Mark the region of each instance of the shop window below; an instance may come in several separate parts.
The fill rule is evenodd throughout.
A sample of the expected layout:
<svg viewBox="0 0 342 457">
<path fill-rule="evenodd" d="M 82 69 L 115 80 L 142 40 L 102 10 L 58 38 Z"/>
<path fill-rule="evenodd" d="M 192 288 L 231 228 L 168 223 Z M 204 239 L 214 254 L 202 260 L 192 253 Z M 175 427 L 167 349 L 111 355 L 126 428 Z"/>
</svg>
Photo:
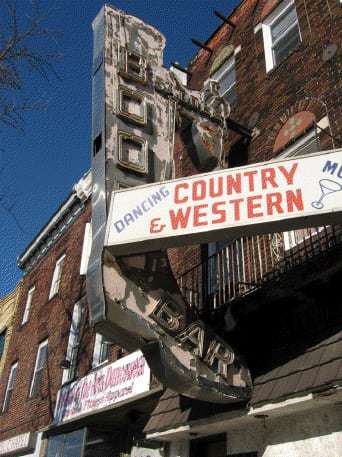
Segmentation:
<svg viewBox="0 0 342 457">
<path fill-rule="evenodd" d="M 85 429 L 81 429 L 69 433 L 53 436 L 49 438 L 48 442 L 48 446 L 47 450 L 46 457 L 81 457 L 84 445 Z"/>
<path fill-rule="evenodd" d="M 221 434 L 219 435 L 214 435 L 204 438 L 192 440 L 190 444 L 190 457 L 227 457 L 227 451 L 226 434 Z"/>
</svg>

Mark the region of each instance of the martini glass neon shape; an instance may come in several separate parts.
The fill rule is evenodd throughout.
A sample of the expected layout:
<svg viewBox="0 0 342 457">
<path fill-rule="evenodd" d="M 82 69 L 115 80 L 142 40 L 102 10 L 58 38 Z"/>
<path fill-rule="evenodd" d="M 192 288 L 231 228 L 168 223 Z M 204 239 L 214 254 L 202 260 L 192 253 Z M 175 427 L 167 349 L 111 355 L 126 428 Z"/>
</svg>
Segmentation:
<svg viewBox="0 0 342 457">
<path fill-rule="evenodd" d="M 330 194 L 342 190 L 342 185 L 339 183 L 329 179 L 320 179 L 319 183 L 321 190 L 321 195 L 319 199 L 318 200 L 311 203 L 312 207 L 316 209 L 322 209 L 324 208 L 324 204 L 322 202 L 325 197 Z"/>
</svg>

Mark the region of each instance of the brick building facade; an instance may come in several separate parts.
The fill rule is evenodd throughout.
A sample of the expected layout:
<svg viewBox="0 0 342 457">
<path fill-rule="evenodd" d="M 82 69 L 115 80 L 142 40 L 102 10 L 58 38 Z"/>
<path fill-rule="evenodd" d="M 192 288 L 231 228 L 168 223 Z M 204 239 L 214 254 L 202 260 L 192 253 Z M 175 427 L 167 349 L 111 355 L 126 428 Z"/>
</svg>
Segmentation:
<svg viewBox="0 0 342 457">
<path fill-rule="evenodd" d="M 72 193 L 18 260 L 25 274 L 0 389 L 0 455 L 69 456 L 72 439 L 79 455 L 128 455 L 132 445 L 139 445 L 157 457 L 164 450 L 169 457 L 278 456 L 320 456 L 339 457 L 342 453 L 341 436 L 342 338 L 341 334 L 342 314 L 333 291 L 341 276 L 340 258 L 342 242 L 340 226 L 316 228 L 237 239 L 229 243 L 220 242 L 169 250 L 168 254 L 180 288 L 188 303 L 245 357 L 253 378 L 254 390 L 251 402 L 232 407 L 191 400 L 167 388 L 157 404 L 161 388 L 154 380 L 148 388 L 118 406 L 111 402 L 103 408 L 71 413 L 70 420 L 65 420 L 61 399 L 87 381 L 87 376 L 108 375 L 108 368 L 95 369 L 94 360 L 121 363 L 126 353 L 115 344 L 104 344 L 89 326 L 83 258 L 87 249 L 83 239 L 92 216 L 90 201 L 91 177 L 87 174 L 75 187 Z M 245 128 L 230 130 L 225 142 L 225 154 L 220 163 L 220 167 L 232 167 L 342 147 L 342 26 L 342 10 L 339 0 L 243 0 L 206 42 L 182 76 L 190 89 L 201 90 L 212 79 L 221 83 L 221 95 L 231 102 L 231 121 Z M 175 177 L 189 176 L 203 171 L 196 157 L 187 127 L 176 132 L 174 153 Z M 70 332 L 75 321 L 78 329 Z"/>
</svg>

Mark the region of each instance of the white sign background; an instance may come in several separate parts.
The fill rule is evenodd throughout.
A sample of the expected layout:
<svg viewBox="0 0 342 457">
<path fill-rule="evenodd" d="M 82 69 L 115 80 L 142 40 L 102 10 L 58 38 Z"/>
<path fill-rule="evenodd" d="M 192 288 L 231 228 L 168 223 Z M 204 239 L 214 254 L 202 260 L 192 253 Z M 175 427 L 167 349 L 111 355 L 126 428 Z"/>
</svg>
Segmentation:
<svg viewBox="0 0 342 457">
<path fill-rule="evenodd" d="M 65 386 L 60 390 L 58 401 L 55 413 L 55 422 L 59 423 L 76 418 L 86 413 L 95 412 L 103 408 L 114 404 L 148 391 L 150 387 L 150 370 L 146 361 L 141 351 L 137 351 L 111 364 L 105 366 L 72 383 Z"/>
<path fill-rule="evenodd" d="M 33 436 L 31 432 L 27 432 L 13 437 L 3 441 L 0 441 L 0 455 L 7 455 L 21 450 L 23 451 L 29 448 L 34 448 L 34 443 L 32 439 Z"/>
<path fill-rule="evenodd" d="M 113 254 L 120 255 L 151 251 L 175 246 L 200 243 L 260 233 L 269 233 L 342 221 L 342 149 L 279 161 L 273 161 L 231 169 L 227 169 L 180 179 L 122 190 L 113 192 L 107 226 L 106 245 L 111 247 Z"/>
</svg>

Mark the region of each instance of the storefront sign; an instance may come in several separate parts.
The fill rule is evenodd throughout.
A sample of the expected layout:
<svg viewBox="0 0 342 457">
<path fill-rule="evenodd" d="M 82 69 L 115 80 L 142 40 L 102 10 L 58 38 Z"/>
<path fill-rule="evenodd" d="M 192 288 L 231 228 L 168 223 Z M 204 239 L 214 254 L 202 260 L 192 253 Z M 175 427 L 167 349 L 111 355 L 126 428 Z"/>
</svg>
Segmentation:
<svg viewBox="0 0 342 457">
<path fill-rule="evenodd" d="M 0 441 L 0 456 L 9 456 L 22 455 L 22 453 L 27 453 L 34 450 L 36 438 L 36 434 L 31 432 L 27 432 L 13 437 L 3 441 Z"/>
<path fill-rule="evenodd" d="M 201 243 L 249 234 L 272 232 L 335 222 L 342 217 L 342 149 L 289 160 L 269 162 L 233 169 L 227 169 L 191 177 L 114 192 L 108 221 L 106 243 L 116 255 L 150 251 L 181 245 Z"/>
<path fill-rule="evenodd" d="M 131 456 L 129 457 L 163 457 L 164 455 L 163 451 L 160 449 L 153 449 L 142 447 L 133 447 L 131 451 Z"/>
<path fill-rule="evenodd" d="M 94 413 L 104 408 L 134 397 L 149 390 L 150 386 L 150 370 L 145 359 L 140 351 L 137 351 L 111 364 L 99 369 L 76 381 L 63 387 L 60 391 L 58 402 L 55 414 L 55 422 L 58 423 L 77 418 L 82 415 Z"/>
</svg>

